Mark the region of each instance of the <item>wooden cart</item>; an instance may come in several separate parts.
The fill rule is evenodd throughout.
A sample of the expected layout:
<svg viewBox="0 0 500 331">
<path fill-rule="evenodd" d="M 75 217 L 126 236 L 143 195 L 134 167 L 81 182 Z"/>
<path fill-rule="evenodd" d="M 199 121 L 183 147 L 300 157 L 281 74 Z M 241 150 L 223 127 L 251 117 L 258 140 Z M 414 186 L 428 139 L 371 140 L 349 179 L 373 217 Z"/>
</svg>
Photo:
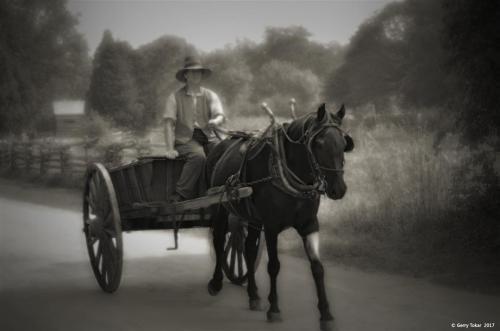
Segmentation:
<svg viewBox="0 0 500 331">
<path fill-rule="evenodd" d="M 170 160 L 163 157 L 144 157 L 126 165 L 107 169 L 103 164 L 95 163 L 89 166 L 87 171 L 83 199 L 83 227 L 91 265 L 96 278 L 103 291 L 111 293 L 117 290 L 121 280 L 123 256 L 122 231 L 173 229 L 175 238 L 175 248 L 177 248 L 177 231 L 182 228 L 210 227 L 209 206 L 231 200 L 250 196 L 253 190 L 249 187 L 244 187 L 228 192 L 222 187 L 210 189 L 206 196 L 176 203 L 169 202 L 170 197 L 174 194 L 175 185 L 180 175 L 183 164 L 183 160 Z M 235 284 L 243 284 L 247 278 L 244 254 L 244 242 L 247 232 L 244 222 L 232 220 L 229 225 L 225 249 L 225 261 L 224 270 L 227 277 Z"/>
</svg>

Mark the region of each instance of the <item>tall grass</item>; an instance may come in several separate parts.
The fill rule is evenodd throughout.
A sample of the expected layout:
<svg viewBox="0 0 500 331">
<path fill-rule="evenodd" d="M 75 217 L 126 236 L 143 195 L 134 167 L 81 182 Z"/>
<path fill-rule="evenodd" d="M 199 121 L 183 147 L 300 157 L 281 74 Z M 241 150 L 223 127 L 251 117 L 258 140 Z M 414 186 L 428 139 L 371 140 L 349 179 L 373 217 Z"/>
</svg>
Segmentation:
<svg viewBox="0 0 500 331">
<path fill-rule="evenodd" d="M 436 151 L 433 147 L 433 135 L 422 128 L 410 129 L 392 125 L 379 125 L 368 131 L 364 128 L 357 128 L 353 134 L 357 145 L 355 150 L 351 155 L 347 155 L 345 179 L 349 189 L 345 198 L 340 202 L 323 201 L 320 216 L 329 234 L 334 234 L 330 239 L 336 244 L 328 249 L 328 254 L 339 256 L 343 254 L 373 256 L 376 251 L 391 246 L 396 246 L 402 249 L 411 249 L 412 245 L 425 250 L 433 241 L 428 235 L 434 232 L 429 228 L 435 228 L 453 204 L 451 192 L 454 186 L 454 179 L 462 163 L 462 155 L 454 152 Z M 429 244 L 422 247 L 420 242 L 426 240 Z M 426 239 L 418 237 L 426 235 Z M 392 252 L 398 254 L 403 252 Z"/>
<path fill-rule="evenodd" d="M 470 213 L 470 206 L 484 199 L 485 183 L 479 177 L 484 176 L 484 167 L 475 161 L 479 153 L 462 146 L 456 137 L 449 136 L 437 149 L 434 145 L 434 134 L 422 123 L 416 123 L 410 127 L 387 124 L 377 125 L 370 128 L 358 127 L 352 133 L 357 144 L 355 151 L 347 156 L 345 179 L 349 188 L 346 197 L 340 201 L 322 200 L 319 216 L 322 228 L 323 255 L 336 260 L 372 268 L 378 268 L 417 275 L 447 275 L 453 278 L 474 272 L 483 274 L 493 272 L 498 276 L 500 271 L 497 267 L 485 265 L 492 262 L 497 254 L 499 242 L 498 220 L 488 217 L 482 208 L 476 214 Z"/>
</svg>

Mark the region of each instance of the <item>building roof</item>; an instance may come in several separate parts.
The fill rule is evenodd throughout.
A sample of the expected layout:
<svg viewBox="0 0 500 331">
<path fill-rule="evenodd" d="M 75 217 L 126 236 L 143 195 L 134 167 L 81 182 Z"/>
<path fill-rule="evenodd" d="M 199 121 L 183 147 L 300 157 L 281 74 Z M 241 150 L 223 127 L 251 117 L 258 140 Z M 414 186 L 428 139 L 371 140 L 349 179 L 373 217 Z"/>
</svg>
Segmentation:
<svg viewBox="0 0 500 331">
<path fill-rule="evenodd" d="M 82 115 L 84 114 L 84 110 L 85 102 L 82 100 L 60 100 L 58 101 L 54 101 L 53 104 L 52 103 L 54 115 Z"/>
</svg>

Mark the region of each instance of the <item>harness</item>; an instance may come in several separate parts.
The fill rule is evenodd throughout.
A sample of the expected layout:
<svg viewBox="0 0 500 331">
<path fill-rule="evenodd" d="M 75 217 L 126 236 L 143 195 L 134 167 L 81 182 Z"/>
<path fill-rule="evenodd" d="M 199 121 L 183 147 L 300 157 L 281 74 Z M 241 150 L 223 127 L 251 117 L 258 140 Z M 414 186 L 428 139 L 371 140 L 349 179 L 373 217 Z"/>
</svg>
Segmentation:
<svg viewBox="0 0 500 331">
<path fill-rule="evenodd" d="M 327 184 L 324 172 L 343 172 L 343 168 L 331 168 L 320 165 L 312 149 L 312 145 L 315 139 L 320 133 L 329 128 L 335 128 L 343 132 L 339 125 L 335 123 L 328 123 L 318 126 L 310 126 L 306 131 L 302 125 L 302 135 L 296 140 L 292 139 L 287 133 L 287 125 L 279 127 L 274 134 L 274 145 L 278 147 L 278 153 L 272 156 L 276 158 L 276 162 L 271 156 L 270 167 L 279 177 L 280 180 L 272 183 L 286 193 L 295 197 L 313 199 L 326 192 Z M 292 144 L 303 144 L 306 150 L 307 158 L 313 179 L 313 184 L 307 184 L 294 173 L 287 165 L 284 143 L 285 139 Z"/>
<path fill-rule="evenodd" d="M 306 122 L 305 120 L 301 130 L 301 136 L 295 140 L 290 137 L 287 132 L 289 126 L 285 124 L 275 126 L 264 135 L 260 137 L 246 137 L 247 147 L 244 151 L 241 163 L 237 172 L 227 178 L 225 185 L 228 194 L 241 186 L 251 186 L 262 183 L 268 182 L 286 194 L 298 199 L 318 199 L 321 194 L 325 194 L 327 187 L 325 172 L 343 172 L 343 168 L 333 168 L 324 166 L 319 163 L 312 149 L 312 145 L 316 137 L 325 130 L 331 128 L 337 129 L 344 135 L 343 131 L 337 123 L 331 121 L 318 125 L 309 125 L 305 130 Z M 285 140 L 293 144 L 301 144 L 305 146 L 307 157 L 313 180 L 312 184 L 306 183 L 293 172 L 288 166 L 285 148 Z M 260 154 L 266 145 L 271 149 L 268 165 L 269 176 L 248 182 L 246 180 L 246 167 L 248 162 Z M 225 203 L 226 208 L 241 218 L 255 220 L 260 218 L 250 199 L 244 199 L 243 201 L 247 215 L 242 218 L 235 205 L 239 200 Z M 230 145 L 219 159 L 214 169 L 214 174 L 223 161 L 245 138 L 236 136 L 235 142 Z"/>
</svg>

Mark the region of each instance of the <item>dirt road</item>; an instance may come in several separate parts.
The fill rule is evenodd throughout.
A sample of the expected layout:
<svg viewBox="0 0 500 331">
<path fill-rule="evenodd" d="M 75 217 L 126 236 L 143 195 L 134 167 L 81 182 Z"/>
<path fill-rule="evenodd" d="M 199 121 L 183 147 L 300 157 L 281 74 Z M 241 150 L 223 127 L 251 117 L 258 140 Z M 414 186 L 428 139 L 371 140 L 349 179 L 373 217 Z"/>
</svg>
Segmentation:
<svg viewBox="0 0 500 331">
<path fill-rule="evenodd" d="M 81 217 L 78 211 L 79 197 L 70 191 L 59 189 L 42 189 L 26 184 L 20 185 L 0 179 L 0 330 L 268 330 L 319 330 L 315 293 L 308 265 L 305 260 L 283 255 L 279 284 L 281 308 L 284 321 L 278 324 L 267 324 L 264 312 L 252 312 L 248 310 L 246 292 L 244 288 L 225 283 L 223 291 L 216 297 L 209 296 L 205 288 L 212 269 L 212 256 L 208 239 L 208 231 L 204 229 L 181 231 L 179 251 L 166 251 L 166 247 L 172 245 L 172 234 L 168 232 L 144 232 L 124 234 L 125 259 L 122 285 L 116 293 L 111 295 L 101 292 L 94 279 L 88 260 L 81 228 Z M 493 329 L 500 330 L 500 297 L 471 293 L 437 286 L 421 280 L 379 273 L 368 273 L 333 265 L 326 265 L 328 291 L 339 330 L 452 330 L 451 323 L 497 323 Z M 259 269 L 258 280 L 263 299 L 267 296 L 268 282 L 264 259 Z"/>
</svg>

